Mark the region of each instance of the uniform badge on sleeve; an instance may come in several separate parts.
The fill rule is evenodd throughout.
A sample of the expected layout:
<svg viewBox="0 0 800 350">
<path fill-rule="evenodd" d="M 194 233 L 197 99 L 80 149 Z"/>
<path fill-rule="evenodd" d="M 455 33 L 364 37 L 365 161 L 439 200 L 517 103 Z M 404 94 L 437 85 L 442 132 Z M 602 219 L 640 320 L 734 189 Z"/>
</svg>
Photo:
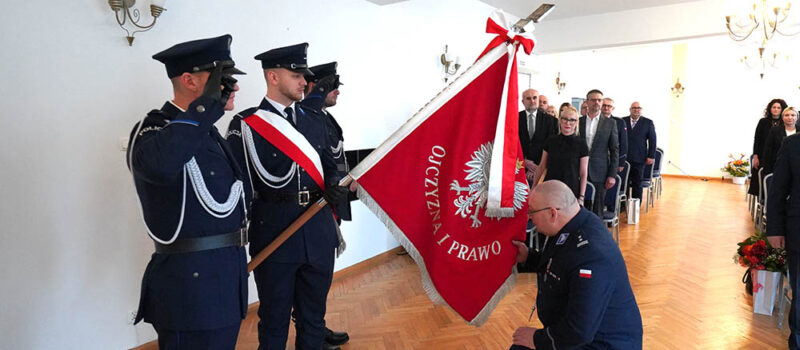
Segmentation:
<svg viewBox="0 0 800 350">
<path fill-rule="evenodd" d="M 569 233 L 562 233 L 558 238 L 556 242 L 556 245 L 563 245 L 566 241 L 569 235 Z"/>
<path fill-rule="evenodd" d="M 584 278 L 591 279 L 592 275 L 592 271 L 587 269 L 580 269 L 579 272 L 579 277 Z"/>
</svg>

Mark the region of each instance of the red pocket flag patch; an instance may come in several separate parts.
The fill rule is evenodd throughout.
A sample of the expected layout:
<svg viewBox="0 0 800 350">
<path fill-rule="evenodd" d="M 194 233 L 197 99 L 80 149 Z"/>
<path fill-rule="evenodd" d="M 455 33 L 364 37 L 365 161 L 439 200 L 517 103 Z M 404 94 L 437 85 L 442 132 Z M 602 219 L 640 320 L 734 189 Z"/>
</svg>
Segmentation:
<svg viewBox="0 0 800 350">
<path fill-rule="evenodd" d="M 580 269 L 579 271 L 579 275 L 582 279 L 583 278 L 591 279 L 592 273 L 592 271 L 587 269 Z"/>
</svg>

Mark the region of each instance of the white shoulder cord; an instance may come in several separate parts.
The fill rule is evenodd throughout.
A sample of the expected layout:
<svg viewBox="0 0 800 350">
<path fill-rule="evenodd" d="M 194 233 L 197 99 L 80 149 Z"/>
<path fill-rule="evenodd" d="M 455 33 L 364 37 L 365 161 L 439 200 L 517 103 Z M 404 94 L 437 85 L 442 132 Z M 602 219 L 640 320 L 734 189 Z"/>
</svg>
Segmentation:
<svg viewBox="0 0 800 350">
<path fill-rule="evenodd" d="M 249 158 L 252 162 L 256 173 L 263 183 L 272 188 L 278 189 L 286 186 L 292 179 L 294 174 L 297 169 L 297 164 L 293 162 L 292 165 L 286 175 L 279 177 L 271 174 L 264 168 L 259 158 L 255 147 L 252 133 L 249 127 L 246 123 L 241 123 L 241 128 L 243 141 L 245 144 L 245 159 Z"/>
<path fill-rule="evenodd" d="M 338 159 L 342 157 L 343 153 L 343 143 L 340 139 L 336 147 L 331 146 L 330 148 L 333 154 L 334 154 L 333 158 L 336 159 Z"/>
<path fill-rule="evenodd" d="M 210 193 L 205 183 L 204 178 L 194 156 L 190 161 L 185 164 L 184 169 L 184 173 L 188 173 L 195 193 L 204 209 L 211 215 L 217 218 L 227 218 L 236 208 L 240 198 L 244 204 L 243 185 L 242 180 L 237 180 L 231 185 L 231 189 L 228 197 L 225 203 L 217 202 Z"/>
<path fill-rule="evenodd" d="M 181 212 L 177 227 L 171 238 L 168 240 L 162 240 L 153 234 L 144 218 L 142 203 L 140 198 L 137 198 L 139 210 L 145 227 L 149 236 L 155 241 L 161 244 L 171 244 L 177 239 L 184 220 L 186 197 L 186 169 L 184 166 L 183 171 L 183 191 L 181 208 Z M 146 116 L 141 119 L 133 136 L 128 152 L 128 164 L 134 183 L 135 188 L 135 176 L 133 171 L 132 162 L 133 157 L 132 152 L 134 148 L 136 139 L 138 136 Z"/>
<path fill-rule="evenodd" d="M 239 199 L 242 201 L 245 218 L 247 214 L 246 201 L 242 181 L 237 179 L 231 186 L 231 191 L 228 198 L 225 203 L 219 203 L 211 195 L 206 186 L 200 170 L 195 158 L 193 158 L 183 166 L 183 188 L 181 210 L 180 217 L 175 231 L 169 240 L 162 240 L 153 234 L 147 223 L 144 219 L 143 209 L 141 199 L 138 200 L 140 213 L 149 236 L 155 241 L 161 244 L 167 245 L 173 243 L 178 237 L 183 224 L 185 215 L 186 193 L 186 182 L 187 172 L 189 173 L 194 191 L 202 207 L 211 215 L 217 218 L 226 218 L 236 209 Z M 141 119 L 133 138 L 129 149 L 128 159 L 129 157 L 128 165 L 135 182 L 135 177 L 132 170 L 132 151 L 142 126 L 144 118 Z"/>
</svg>

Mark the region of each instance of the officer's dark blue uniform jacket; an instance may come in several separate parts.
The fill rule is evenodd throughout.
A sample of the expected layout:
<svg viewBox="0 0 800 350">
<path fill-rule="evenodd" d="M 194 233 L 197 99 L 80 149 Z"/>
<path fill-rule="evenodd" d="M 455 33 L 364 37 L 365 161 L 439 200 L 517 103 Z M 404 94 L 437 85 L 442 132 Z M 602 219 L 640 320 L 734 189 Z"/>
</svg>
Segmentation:
<svg viewBox="0 0 800 350">
<path fill-rule="evenodd" d="M 536 331 L 534 335 L 535 349 L 642 349 L 642 323 L 640 313 L 629 282 L 625 263 L 619 250 L 605 226 L 593 212 L 581 208 L 580 212 L 554 237 L 550 237 L 540 253 L 529 255 L 527 263 L 536 267 L 538 285 L 537 304 L 538 314 L 544 328 Z"/>
<path fill-rule="evenodd" d="M 304 171 L 300 169 L 300 179 L 298 184 L 297 173 L 284 187 L 277 189 L 273 188 L 261 181 L 252 162 L 244 159 L 244 144 L 241 130 L 244 119 L 261 109 L 282 115 L 264 98 L 259 107 L 249 108 L 237 114 L 230 123 L 227 135 L 228 140 L 240 164 L 249 164 L 252 183 L 256 193 L 251 210 L 252 221 L 249 230 L 251 256 L 255 255 L 264 248 L 307 209 L 294 201 L 273 200 L 275 195 L 292 195 L 296 198 L 297 191 L 321 191 L 315 181 Z M 272 254 L 264 262 L 293 263 L 309 263 L 321 268 L 332 267 L 338 240 L 335 223 L 330 206 L 325 206 Z M 296 106 L 296 128 L 319 153 L 323 168 L 326 186 L 337 183 L 340 179 L 334 162 L 327 146 L 327 132 L 324 122 L 318 119 L 314 114 L 305 112 L 302 107 Z M 293 163 L 289 157 L 252 130 L 254 143 L 261 163 L 270 174 L 281 176 L 287 174 Z"/>
<path fill-rule="evenodd" d="M 341 127 L 332 115 L 326 111 L 322 111 L 322 106 L 324 100 L 316 88 L 308 97 L 299 103 L 307 112 L 315 114 L 326 123 L 328 139 L 329 144 L 327 146 L 330 150 L 337 167 L 337 170 L 340 178 L 344 178 L 348 174 L 349 170 L 345 154 L 344 145 L 343 131 Z M 354 195 L 350 195 L 347 199 L 344 199 L 338 203 L 332 203 L 334 207 L 338 219 L 348 221 L 352 220 L 350 201 L 358 199 Z"/>
<path fill-rule="evenodd" d="M 216 218 L 202 208 L 189 179 L 184 176 L 184 166 L 192 157 L 196 160 L 209 191 L 216 201 L 225 202 L 230 192 L 231 186 L 237 179 L 248 181 L 234 160 L 226 142 L 212 124 L 223 112 L 221 103 L 202 97 L 194 101 L 187 112 L 183 112 L 170 102 L 165 103 L 161 109 L 150 111 L 138 134 L 134 137 L 138 124 L 133 129 L 130 140 L 136 139 L 130 154 L 136 189 L 142 205 L 145 222 L 153 234 L 161 240 L 170 240 L 178 225 L 182 221 L 178 239 L 224 234 L 239 230 L 245 221 L 245 209 L 241 201 L 227 218 Z M 181 254 L 153 254 L 144 274 L 137 322 L 142 319 L 161 328 L 176 330 L 202 330 L 218 328 L 238 323 L 247 315 L 247 273 L 245 253 L 243 247 L 228 247 Z M 196 104 L 202 104 L 208 109 L 203 113 L 198 113 L 195 108 Z M 185 182 L 186 186 L 185 211 L 181 213 Z"/>
</svg>

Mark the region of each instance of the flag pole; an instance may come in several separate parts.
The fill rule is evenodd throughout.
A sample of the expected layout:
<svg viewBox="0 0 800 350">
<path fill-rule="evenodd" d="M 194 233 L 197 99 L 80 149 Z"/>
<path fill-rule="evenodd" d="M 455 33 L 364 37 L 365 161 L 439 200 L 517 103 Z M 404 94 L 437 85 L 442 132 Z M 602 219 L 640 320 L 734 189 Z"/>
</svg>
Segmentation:
<svg viewBox="0 0 800 350">
<path fill-rule="evenodd" d="M 251 272 L 276 250 L 310 219 L 324 207 L 328 204 L 325 198 L 321 198 L 312 205 L 296 219 L 277 237 L 266 247 L 260 251 L 257 255 L 252 258 L 247 267 L 248 273 Z M 348 175 L 339 182 L 339 186 L 348 186 L 353 179 Z"/>
<path fill-rule="evenodd" d="M 287 240 L 312 217 L 329 203 L 323 198 L 321 198 L 311 206 L 293 222 L 277 237 L 266 247 L 255 256 L 251 260 L 248 264 L 248 272 L 251 272 Z M 523 27 L 532 21 L 536 23 L 549 13 L 555 5 L 551 4 L 542 4 L 527 17 L 518 21 L 512 28 L 518 33 L 524 33 Z M 353 180 L 352 176 L 348 175 L 340 181 L 339 186 L 348 186 Z M 406 123 L 408 123 L 428 106 L 429 102 Z M 378 158 L 374 151 L 368 157 Z M 379 148 L 393 138 L 390 136 Z M 455 83 L 454 80 L 445 90 Z M 438 99 L 438 94 L 432 101 Z M 402 126 L 396 133 L 402 131 Z M 369 163 L 373 163 L 378 160 L 374 160 Z M 358 169 L 357 165 L 354 169 Z"/>
</svg>

